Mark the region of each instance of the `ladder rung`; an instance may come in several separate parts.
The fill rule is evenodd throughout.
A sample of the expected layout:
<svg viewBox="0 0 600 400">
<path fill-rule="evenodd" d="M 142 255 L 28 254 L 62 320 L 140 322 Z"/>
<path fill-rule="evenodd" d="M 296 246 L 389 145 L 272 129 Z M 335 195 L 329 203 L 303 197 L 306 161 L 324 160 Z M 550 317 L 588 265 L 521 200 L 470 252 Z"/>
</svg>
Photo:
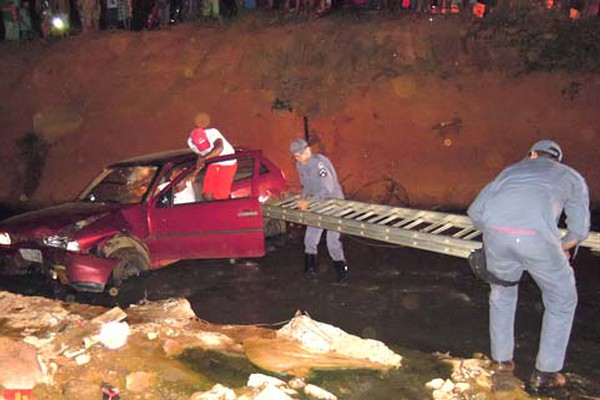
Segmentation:
<svg viewBox="0 0 600 400">
<path fill-rule="evenodd" d="M 440 227 L 430 232 L 433 234 L 439 234 L 455 226 L 451 225 L 453 224 L 447 223 Z"/>
<path fill-rule="evenodd" d="M 422 218 L 419 218 L 414 221 L 406 225 L 400 227 L 403 229 L 405 229 L 409 230 L 423 223 L 424 222 Z"/>
</svg>

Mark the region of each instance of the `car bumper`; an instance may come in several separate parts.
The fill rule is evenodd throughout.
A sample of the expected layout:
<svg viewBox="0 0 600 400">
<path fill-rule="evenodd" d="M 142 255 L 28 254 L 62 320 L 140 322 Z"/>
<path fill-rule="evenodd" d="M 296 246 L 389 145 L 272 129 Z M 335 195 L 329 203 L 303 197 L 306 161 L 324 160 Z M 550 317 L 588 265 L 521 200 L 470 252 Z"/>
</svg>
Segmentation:
<svg viewBox="0 0 600 400">
<path fill-rule="evenodd" d="M 111 275 L 113 268 L 119 261 L 115 259 L 88 254 L 72 252 L 60 249 L 41 246 L 34 244 L 27 244 L 17 247 L 0 249 L 0 256 L 3 266 L 3 272 L 7 274 L 23 274 L 32 269 L 38 269 L 54 278 L 64 285 L 68 285 L 79 291 L 99 293 L 103 291 Z"/>
</svg>

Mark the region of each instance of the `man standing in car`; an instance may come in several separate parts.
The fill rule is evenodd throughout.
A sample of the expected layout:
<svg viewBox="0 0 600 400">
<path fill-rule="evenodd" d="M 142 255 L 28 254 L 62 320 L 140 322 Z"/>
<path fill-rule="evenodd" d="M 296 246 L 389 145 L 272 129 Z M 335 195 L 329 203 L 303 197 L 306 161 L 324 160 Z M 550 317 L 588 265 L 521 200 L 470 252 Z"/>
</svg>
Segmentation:
<svg viewBox="0 0 600 400">
<path fill-rule="evenodd" d="M 306 141 L 301 139 L 295 139 L 290 146 L 290 150 L 296 161 L 296 165 L 303 190 L 302 198 L 298 202 L 298 208 L 303 211 L 308 209 L 311 201 L 322 201 L 328 199 L 343 199 L 344 197 L 341 187 L 338 181 L 336 172 L 330 160 L 321 154 L 313 154 Z M 327 231 L 326 235 L 328 251 L 338 275 L 338 283 L 346 282 L 349 277 L 349 269 L 345 259 L 343 248 L 340 238 L 340 233 L 335 231 Z M 305 251 L 305 273 L 313 279 L 316 275 L 316 261 L 317 249 L 323 229 L 311 226 L 307 226 L 304 239 Z"/>
<path fill-rule="evenodd" d="M 191 150 L 198 155 L 197 166 L 198 172 L 203 168 L 205 160 L 215 157 L 234 154 L 235 150 L 232 145 L 228 142 L 218 129 L 214 128 L 208 128 L 210 121 L 210 116 L 206 113 L 199 113 L 195 118 L 196 127 L 189 135 L 187 143 Z M 211 163 L 208 167 L 204 179 L 202 190 L 203 199 L 208 201 L 225 199 L 229 198 L 231 191 L 234 177 L 237 171 L 237 160 L 233 159 L 219 162 Z"/>
<path fill-rule="evenodd" d="M 583 177 L 573 169 L 561 163 L 563 154 L 559 145 L 552 140 L 543 140 L 534 144 L 525 159 L 507 168 L 481 191 L 468 210 L 468 214 L 477 228 L 482 231 L 488 269 L 499 278 L 508 281 L 518 281 L 524 270 L 528 272 L 541 291 L 545 308 L 535 369 L 529 382 L 531 390 L 538 392 L 562 388 L 566 383 L 566 377 L 560 372 L 563 367 L 577 301 L 577 293 L 573 268 L 569 264 L 570 254 L 589 234 L 590 220 L 588 187 Z M 518 294 L 518 285 L 508 286 L 490 284 L 490 335 L 493 366 L 496 371 L 513 371 L 514 329 L 515 316 Z M 562 239 L 557 225 L 563 211 L 566 216 L 567 233 Z"/>
</svg>

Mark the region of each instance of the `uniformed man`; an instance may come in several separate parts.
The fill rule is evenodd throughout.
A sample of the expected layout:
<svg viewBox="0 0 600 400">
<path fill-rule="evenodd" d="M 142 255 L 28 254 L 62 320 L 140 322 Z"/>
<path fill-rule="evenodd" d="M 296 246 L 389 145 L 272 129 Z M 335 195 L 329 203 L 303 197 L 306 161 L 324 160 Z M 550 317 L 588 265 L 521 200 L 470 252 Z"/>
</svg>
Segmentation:
<svg viewBox="0 0 600 400">
<path fill-rule="evenodd" d="M 528 384 L 534 392 L 557 389 L 566 385 L 566 377 L 560 373 L 563 367 L 577 301 L 577 294 L 574 273 L 569 261 L 569 255 L 589 234 L 590 219 L 588 187 L 583 177 L 573 169 L 561 163 L 563 154 L 559 144 L 550 140 L 543 140 L 534 144 L 525 159 L 505 169 L 490 183 L 484 188 L 469 208 L 468 214 L 476 227 L 482 231 L 489 270 L 500 278 L 509 281 L 518 281 L 524 270 L 528 272 L 541 291 L 545 308 L 538 352 L 534 371 Z M 513 353 L 514 347 L 514 325 L 519 285 L 505 286 L 491 284 L 490 299 L 490 336 L 492 357 L 496 371 L 514 371 Z M 557 225 L 563 211 L 566 216 L 567 234 L 561 238 Z"/>
<path fill-rule="evenodd" d="M 300 181 L 303 187 L 303 194 L 297 205 L 300 210 L 308 210 L 311 201 L 322 201 L 328 199 L 343 199 L 344 197 L 341 187 L 338 181 L 336 172 L 330 160 L 321 154 L 313 154 L 306 141 L 301 139 L 295 139 L 290 146 L 290 150 L 295 159 Z M 338 282 L 342 283 L 347 281 L 349 277 L 349 269 L 345 259 L 343 248 L 340 238 L 340 233 L 335 231 L 327 231 L 326 236 L 328 252 L 331 257 L 338 276 Z M 313 279 L 316 275 L 316 261 L 317 249 L 323 230 L 317 227 L 307 226 L 304 239 L 305 251 L 305 273 Z"/>
</svg>

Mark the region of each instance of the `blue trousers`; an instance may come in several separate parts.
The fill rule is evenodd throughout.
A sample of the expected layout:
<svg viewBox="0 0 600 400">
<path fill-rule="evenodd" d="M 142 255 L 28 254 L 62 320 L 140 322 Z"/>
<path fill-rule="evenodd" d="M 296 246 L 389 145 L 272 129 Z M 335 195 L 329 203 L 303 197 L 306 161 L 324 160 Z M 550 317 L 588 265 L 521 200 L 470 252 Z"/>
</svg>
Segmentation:
<svg viewBox="0 0 600 400">
<path fill-rule="evenodd" d="M 329 254 L 333 261 L 345 261 L 345 258 L 342 244 L 340 238 L 341 234 L 339 232 L 327 230 L 326 233 L 326 241 Z M 317 249 L 322 235 L 323 229 L 311 226 L 307 226 L 304 239 L 305 253 L 310 254 L 317 254 Z"/>
<path fill-rule="evenodd" d="M 489 270 L 503 279 L 517 281 L 523 272 L 527 271 L 540 289 L 544 306 L 544 313 L 536 364 L 537 370 L 545 372 L 559 372 L 563 367 L 578 298 L 574 273 L 563 251 L 559 239 L 554 243 L 549 242 L 536 233 L 526 235 L 503 232 L 484 232 L 484 239 Z M 496 361 L 513 360 L 514 342 L 514 326 L 519 286 L 505 287 L 492 284 L 489 298 L 490 316 L 490 334 L 492 358 Z"/>
</svg>

